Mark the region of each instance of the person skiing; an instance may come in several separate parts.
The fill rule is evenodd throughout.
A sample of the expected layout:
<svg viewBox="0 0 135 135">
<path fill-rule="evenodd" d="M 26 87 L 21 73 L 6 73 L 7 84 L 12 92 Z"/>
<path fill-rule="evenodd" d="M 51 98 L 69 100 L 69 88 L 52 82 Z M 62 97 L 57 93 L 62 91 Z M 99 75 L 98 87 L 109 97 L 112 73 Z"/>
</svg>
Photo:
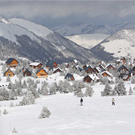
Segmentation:
<svg viewBox="0 0 135 135">
<path fill-rule="evenodd" d="M 80 101 L 82 107 L 83 104 L 83 99 L 81 97 Z"/>
<path fill-rule="evenodd" d="M 112 105 L 115 105 L 115 100 L 116 99 L 112 98 Z"/>
</svg>

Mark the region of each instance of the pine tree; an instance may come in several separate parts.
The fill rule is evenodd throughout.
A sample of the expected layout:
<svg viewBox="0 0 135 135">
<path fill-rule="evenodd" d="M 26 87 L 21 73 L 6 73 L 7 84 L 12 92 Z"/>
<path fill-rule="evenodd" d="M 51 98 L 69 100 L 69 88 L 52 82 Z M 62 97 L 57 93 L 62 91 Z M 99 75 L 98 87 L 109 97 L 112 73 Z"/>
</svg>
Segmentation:
<svg viewBox="0 0 135 135">
<path fill-rule="evenodd" d="M 133 91 L 131 87 L 129 89 L 129 95 L 133 95 Z"/>
<path fill-rule="evenodd" d="M 122 81 L 124 80 L 120 80 L 117 86 L 118 86 L 118 92 L 117 90 L 118 95 L 122 96 L 127 94 L 124 82 Z"/>
<path fill-rule="evenodd" d="M 106 83 L 105 86 L 103 94 L 103 96 L 110 96 L 112 93 L 112 89 L 108 83 Z"/>
<path fill-rule="evenodd" d="M 92 97 L 94 91 L 93 90 L 91 86 L 87 86 L 85 93 L 86 98 L 87 96 Z"/>
<path fill-rule="evenodd" d="M 4 109 L 3 114 L 5 114 L 5 115 L 9 113 L 6 111 L 8 110 Z"/>
<path fill-rule="evenodd" d="M 44 106 L 41 112 L 41 113 L 38 118 L 40 119 L 43 118 L 49 118 L 49 117 L 51 114 L 51 112 Z"/>
</svg>

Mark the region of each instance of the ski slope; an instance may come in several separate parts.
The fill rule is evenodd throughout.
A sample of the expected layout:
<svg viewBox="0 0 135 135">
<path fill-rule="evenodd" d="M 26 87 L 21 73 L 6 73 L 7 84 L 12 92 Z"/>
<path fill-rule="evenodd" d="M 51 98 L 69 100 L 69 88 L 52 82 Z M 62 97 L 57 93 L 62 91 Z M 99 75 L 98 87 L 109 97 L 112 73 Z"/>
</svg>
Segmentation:
<svg viewBox="0 0 135 135">
<path fill-rule="evenodd" d="M 2 101 L 0 103 L 1 106 L 0 109 L 3 113 L 5 107 L 9 114 L 0 116 L 0 135 L 8 135 L 15 134 L 11 132 L 14 127 L 17 131 L 16 135 L 73 135 L 86 135 L 90 134 L 95 135 L 134 135 L 135 131 L 135 123 L 134 119 L 135 109 L 134 104 L 135 100 L 135 96 L 125 96 L 117 97 L 119 96 L 114 97 L 117 105 L 113 106 L 111 105 L 111 101 L 112 97 L 101 97 L 98 95 L 91 97 L 84 97 L 83 107 L 82 105 L 81 107 L 79 102 L 80 98 L 74 96 L 72 93 L 68 94 L 61 94 L 57 93 L 56 95 L 48 96 L 42 96 L 36 100 L 36 104 L 32 105 L 12 107 L 9 107 L 11 101 Z M 50 110 L 51 114 L 50 118 L 38 119 L 38 118 L 44 105 Z M 97 88 L 99 94 L 103 86 Z M 19 100 L 15 101 L 12 101 L 15 104 L 19 102 Z"/>
</svg>

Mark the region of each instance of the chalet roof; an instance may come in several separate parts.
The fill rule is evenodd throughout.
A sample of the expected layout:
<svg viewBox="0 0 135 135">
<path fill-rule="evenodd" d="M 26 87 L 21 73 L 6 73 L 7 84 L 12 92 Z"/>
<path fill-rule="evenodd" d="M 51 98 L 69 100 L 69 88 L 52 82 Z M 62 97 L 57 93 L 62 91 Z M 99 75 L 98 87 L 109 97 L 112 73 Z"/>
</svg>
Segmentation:
<svg viewBox="0 0 135 135">
<path fill-rule="evenodd" d="M 67 73 L 65 77 L 65 80 L 67 78 L 71 78 L 73 75 L 74 74 Z"/>
<path fill-rule="evenodd" d="M 16 73 L 9 68 L 4 72 L 4 77 L 7 71 L 11 71 L 14 75 Z"/>
<path fill-rule="evenodd" d="M 118 69 L 119 72 L 124 68 L 128 71 L 127 67 L 123 65 Z"/>
<path fill-rule="evenodd" d="M 29 65 L 31 66 L 37 66 L 42 63 L 39 62 L 34 62 Z"/>
<path fill-rule="evenodd" d="M 39 71 L 40 73 L 40 69 L 41 71 L 42 69 L 48 74 L 45 69 L 41 68 L 37 70 L 36 75 Z"/>
<path fill-rule="evenodd" d="M 27 71 L 31 73 L 32 75 L 32 71 L 28 68 L 25 68 L 24 72 L 23 73 Z"/>
<path fill-rule="evenodd" d="M 5 62 L 9 64 L 14 60 L 16 60 L 17 62 L 17 60 L 13 58 L 10 58 Z"/>
<path fill-rule="evenodd" d="M 106 71 L 104 71 L 100 74 L 106 73 L 107 74 L 111 77 L 113 77 L 113 76 L 110 72 Z"/>
<path fill-rule="evenodd" d="M 73 66 L 81 72 L 83 69 L 78 65 L 75 65 L 77 66 Z"/>
<path fill-rule="evenodd" d="M 98 80 L 99 78 L 97 75 L 93 74 L 89 75 L 88 75 L 92 80 L 96 80 L 94 79 Z"/>
<path fill-rule="evenodd" d="M 90 67 L 93 71 L 94 73 L 95 71 L 91 65 L 89 65 L 89 66 L 85 68 L 85 71 L 89 69 Z"/>
<path fill-rule="evenodd" d="M 117 77 L 125 80 L 132 74 L 128 73 L 130 74 L 122 73 Z"/>
<path fill-rule="evenodd" d="M 101 72 L 101 68 L 99 67 L 95 67 L 96 70 L 100 73 Z"/>
</svg>

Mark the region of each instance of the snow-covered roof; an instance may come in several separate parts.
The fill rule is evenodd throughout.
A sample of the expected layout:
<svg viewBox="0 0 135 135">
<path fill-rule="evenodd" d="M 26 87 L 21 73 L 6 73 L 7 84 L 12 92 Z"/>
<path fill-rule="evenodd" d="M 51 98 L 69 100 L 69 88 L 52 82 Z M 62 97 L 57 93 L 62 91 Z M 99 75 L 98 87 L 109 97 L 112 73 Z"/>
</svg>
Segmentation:
<svg viewBox="0 0 135 135">
<path fill-rule="evenodd" d="M 110 77 L 114 77 L 113 76 L 110 72 L 106 71 L 104 71 L 100 74 L 107 73 Z"/>
<path fill-rule="evenodd" d="M 39 66 L 37 65 L 42 64 L 38 62 L 34 62 L 29 65 L 31 66 Z"/>
<path fill-rule="evenodd" d="M 96 80 L 94 79 L 98 80 L 100 78 L 98 76 L 94 74 L 90 74 L 89 76 L 92 80 Z"/>
</svg>

